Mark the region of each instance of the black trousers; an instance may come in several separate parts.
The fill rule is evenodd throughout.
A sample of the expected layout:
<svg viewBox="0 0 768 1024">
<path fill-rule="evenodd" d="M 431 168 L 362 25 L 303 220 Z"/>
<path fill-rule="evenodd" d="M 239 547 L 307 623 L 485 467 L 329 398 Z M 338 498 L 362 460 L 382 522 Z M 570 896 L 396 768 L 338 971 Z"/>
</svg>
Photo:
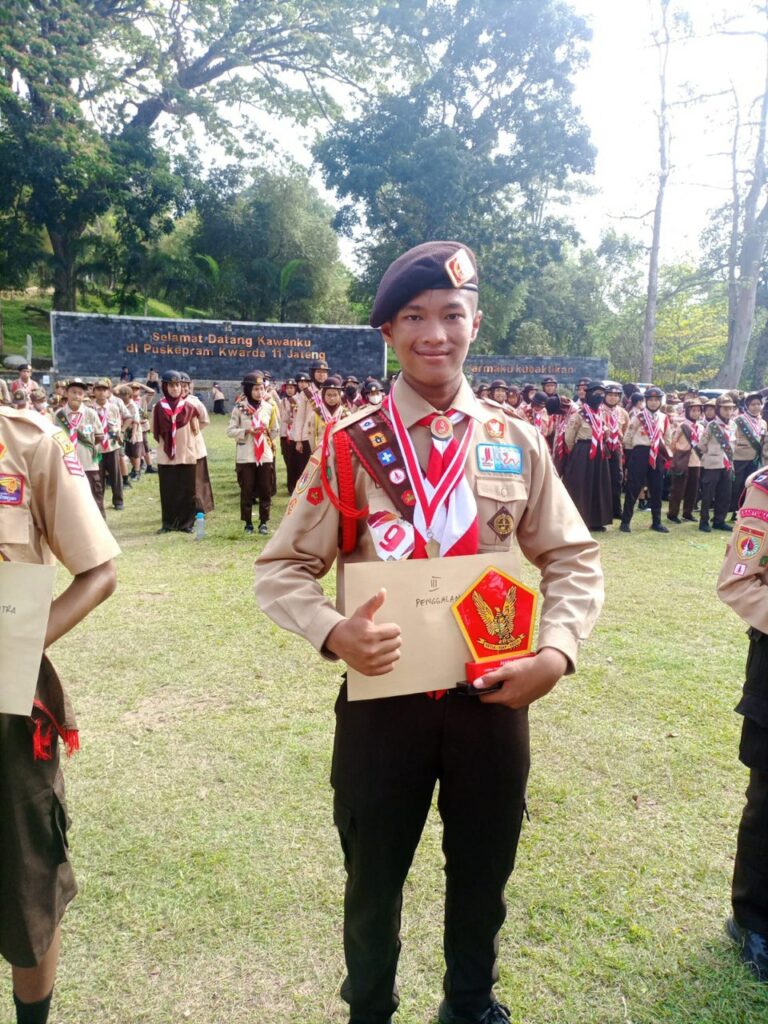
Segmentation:
<svg viewBox="0 0 768 1024">
<path fill-rule="evenodd" d="M 750 643 L 743 696 L 736 710 L 744 716 L 740 749 L 740 759 L 751 771 L 746 795 L 747 801 L 739 827 L 732 890 L 732 903 L 735 918 L 740 925 L 768 937 L 768 636 L 750 627 Z"/>
<path fill-rule="evenodd" d="M 701 469 L 701 508 L 700 521 L 708 524 L 711 510 L 713 514 L 713 524 L 719 525 L 724 523 L 729 510 L 731 491 L 731 471 L 727 469 Z"/>
<path fill-rule="evenodd" d="M 298 453 L 294 442 L 285 438 L 280 439 L 282 456 L 286 467 L 288 493 L 291 495 L 306 463 L 303 454 Z"/>
<path fill-rule="evenodd" d="M 90 486 L 91 492 L 102 516 L 106 519 L 104 504 L 104 487 L 99 469 L 86 471 L 85 474 Z"/>
<path fill-rule="evenodd" d="M 609 458 L 608 463 L 611 485 L 612 514 L 614 519 L 621 519 L 622 513 L 622 506 L 621 499 L 623 479 L 623 456 L 622 451 L 614 451 Z"/>
<path fill-rule="evenodd" d="M 113 507 L 123 507 L 123 480 L 120 461 L 121 449 L 117 449 L 108 453 L 103 453 L 99 466 L 99 470 L 103 493 L 105 489 L 105 480 L 109 485 L 112 492 L 112 501 Z"/>
<path fill-rule="evenodd" d="M 759 468 L 761 462 L 756 458 L 750 461 L 742 460 L 734 460 L 733 466 L 734 470 L 734 475 L 731 488 L 731 493 L 729 511 L 733 513 L 737 511 L 739 507 L 739 500 L 744 489 L 745 483 L 748 476 Z"/>
<path fill-rule="evenodd" d="M 672 476 L 668 510 L 669 516 L 678 516 L 682 501 L 683 513 L 686 517 L 692 516 L 699 490 L 700 466 L 693 467 L 689 466 L 685 474 Z"/>
<path fill-rule="evenodd" d="M 252 523 L 252 507 L 258 500 L 259 508 L 259 520 L 260 524 L 268 523 L 270 517 L 273 477 L 273 463 L 266 463 L 259 465 L 252 463 L 236 463 L 236 470 L 237 479 L 240 489 L 240 500 L 241 520 L 246 523 Z"/>
<path fill-rule="evenodd" d="M 525 805 L 525 792 L 530 760 L 527 709 L 515 711 L 451 692 L 438 702 L 422 694 L 348 703 L 343 685 L 336 707 L 337 718 L 331 782 L 334 788 L 334 819 L 341 839 L 347 875 L 344 906 L 344 943 L 347 972 L 341 995 L 350 1004 L 352 1024 L 385 1024 L 400 1003 L 396 987 L 402 890 L 430 808 L 435 785 L 439 784 L 438 808 L 443 824 L 443 852 L 445 857 L 444 992 L 455 1015 L 477 1020 L 489 1006 L 497 971 L 498 934 L 506 915 L 504 890 L 514 864 Z"/>
<path fill-rule="evenodd" d="M 648 487 L 650 507 L 653 524 L 660 523 L 661 513 L 661 501 L 663 474 L 662 456 L 658 455 L 655 468 L 649 465 L 650 445 L 634 446 L 627 453 L 627 481 L 623 512 L 621 518 L 622 523 L 629 525 L 633 515 L 635 503 L 644 487 Z"/>
</svg>

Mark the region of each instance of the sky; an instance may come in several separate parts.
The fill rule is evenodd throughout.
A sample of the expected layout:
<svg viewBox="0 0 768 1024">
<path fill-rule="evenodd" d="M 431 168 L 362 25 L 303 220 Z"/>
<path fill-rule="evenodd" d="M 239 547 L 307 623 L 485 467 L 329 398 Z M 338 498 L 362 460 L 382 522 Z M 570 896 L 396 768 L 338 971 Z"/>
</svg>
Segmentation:
<svg viewBox="0 0 768 1024">
<path fill-rule="evenodd" d="M 653 210 L 657 188 L 659 83 L 657 51 L 651 42 L 654 22 L 658 23 L 659 0 L 571 0 L 571 6 L 588 19 L 593 31 L 590 65 L 576 78 L 576 97 L 597 149 L 596 172 L 591 181 L 597 192 L 571 210 L 586 243 L 596 245 L 603 230 L 611 226 L 649 242 L 652 218 L 635 219 Z M 671 47 L 668 68 L 668 97 L 675 105 L 670 109 L 672 173 L 667 188 L 662 225 L 662 258 L 665 262 L 697 258 L 700 231 L 707 225 L 709 211 L 729 199 L 731 164 L 729 156 L 734 120 L 731 86 L 736 89 L 745 125 L 756 97 L 763 93 L 765 78 L 765 44 L 750 36 L 724 36 L 713 32 L 712 26 L 724 21 L 723 3 L 710 0 L 672 0 L 672 6 L 686 10 L 692 19 L 694 37 Z M 745 14 L 746 20 L 731 27 L 761 26 L 751 0 L 730 0 L 727 16 Z M 729 94 L 684 106 L 685 97 L 716 94 L 724 90 Z"/>
</svg>

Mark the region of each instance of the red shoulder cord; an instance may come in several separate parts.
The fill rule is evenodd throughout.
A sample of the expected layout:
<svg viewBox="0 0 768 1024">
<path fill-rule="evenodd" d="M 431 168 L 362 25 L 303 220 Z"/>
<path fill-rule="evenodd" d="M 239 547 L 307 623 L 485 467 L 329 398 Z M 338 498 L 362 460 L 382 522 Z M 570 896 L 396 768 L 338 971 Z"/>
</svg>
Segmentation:
<svg viewBox="0 0 768 1024">
<path fill-rule="evenodd" d="M 357 521 L 366 516 L 369 510 L 367 504 L 362 510 L 356 507 L 354 480 L 350 440 L 344 429 L 337 431 L 333 437 L 339 495 L 335 494 L 330 484 L 327 471 L 330 436 L 335 423 L 329 422 L 324 431 L 321 449 L 321 460 L 320 469 L 322 485 L 329 500 L 341 515 L 341 553 L 350 553 L 357 545 Z"/>
</svg>

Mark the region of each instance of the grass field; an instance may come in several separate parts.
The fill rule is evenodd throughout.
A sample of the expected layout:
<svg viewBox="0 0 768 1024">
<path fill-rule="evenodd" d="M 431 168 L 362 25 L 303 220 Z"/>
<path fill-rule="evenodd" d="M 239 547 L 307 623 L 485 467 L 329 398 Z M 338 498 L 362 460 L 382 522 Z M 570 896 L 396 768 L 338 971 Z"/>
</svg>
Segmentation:
<svg viewBox="0 0 768 1024">
<path fill-rule="evenodd" d="M 117 594 L 53 651 L 53 660 L 69 685 L 81 718 L 82 750 L 67 766 L 72 852 L 82 891 L 65 918 L 64 947 L 52 1021 L 60 1023 L 341 1024 L 347 1019 L 337 993 L 343 974 L 340 934 L 343 867 L 332 820 L 328 779 L 338 667 L 320 660 L 306 643 L 275 629 L 258 612 L 252 594 L 253 560 L 264 538 L 242 536 L 231 448 L 220 419 L 208 431 L 216 503 L 205 540 L 153 533 L 160 524 L 156 477 L 147 477 L 128 493 L 125 512 L 108 514 L 122 548 Z M 601 538 L 607 582 L 606 610 L 581 656 L 580 669 L 532 711 L 533 761 L 529 792 L 532 821 L 524 826 L 517 868 L 509 885 L 498 994 L 520 1024 L 744 1024 L 768 1020 L 768 991 L 749 980 L 723 934 L 736 834 L 747 774 L 737 761 L 739 721 L 735 714 L 747 643 L 741 623 L 714 597 L 714 581 L 724 549 L 724 537 L 681 525 L 665 538 L 645 529 L 650 515 L 637 513 L 630 537 L 611 530 Z M 406 888 L 398 1024 L 432 1024 L 440 997 L 443 882 L 437 816 L 432 814 Z M 0 1024 L 10 1024 L 10 984 L 4 975 L 0 987 Z M 287 501 L 281 483 L 274 524 Z"/>
</svg>

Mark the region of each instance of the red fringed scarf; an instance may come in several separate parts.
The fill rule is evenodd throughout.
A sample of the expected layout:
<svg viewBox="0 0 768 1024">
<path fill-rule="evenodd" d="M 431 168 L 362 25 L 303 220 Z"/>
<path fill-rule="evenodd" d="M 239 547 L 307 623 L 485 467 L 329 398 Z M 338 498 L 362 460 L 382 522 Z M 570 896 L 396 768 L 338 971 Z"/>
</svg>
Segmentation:
<svg viewBox="0 0 768 1024">
<path fill-rule="evenodd" d="M 650 445 L 649 464 L 653 469 L 656 465 L 661 438 L 661 429 L 654 414 L 645 409 L 641 409 L 638 414 L 645 426 Z"/>
<path fill-rule="evenodd" d="M 605 453 L 603 443 L 603 426 L 602 417 L 598 414 L 594 413 L 588 405 L 584 404 L 580 410 L 581 414 L 589 424 L 591 429 L 591 435 L 589 459 L 593 460 L 597 457 L 599 452 L 601 457 L 605 457 Z"/>
</svg>

